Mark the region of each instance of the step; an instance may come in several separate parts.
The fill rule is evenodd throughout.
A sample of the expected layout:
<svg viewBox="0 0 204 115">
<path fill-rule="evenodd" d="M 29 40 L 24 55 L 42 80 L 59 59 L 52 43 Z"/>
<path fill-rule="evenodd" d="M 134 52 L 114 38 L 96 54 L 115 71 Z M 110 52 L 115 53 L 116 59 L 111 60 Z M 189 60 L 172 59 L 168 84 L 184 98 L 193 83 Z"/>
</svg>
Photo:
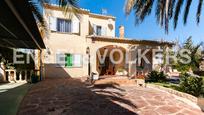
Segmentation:
<svg viewBox="0 0 204 115">
<path fill-rule="evenodd" d="M 137 85 L 137 80 L 135 79 L 128 79 L 127 77 L 121 78 L 123 77 L 116 77 L 112 78 L 108 78 L 100 79 L 96 81 L 95 81 L 94 85 L 107 84 L 113 84 L 121 86 Z"/>
</svg>

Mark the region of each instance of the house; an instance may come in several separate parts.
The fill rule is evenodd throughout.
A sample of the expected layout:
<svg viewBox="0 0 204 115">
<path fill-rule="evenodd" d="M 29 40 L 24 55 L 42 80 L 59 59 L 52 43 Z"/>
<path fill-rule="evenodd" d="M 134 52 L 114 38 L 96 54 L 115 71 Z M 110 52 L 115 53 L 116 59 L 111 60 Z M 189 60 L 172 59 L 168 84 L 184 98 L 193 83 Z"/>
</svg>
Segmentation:
<svg viewBox="0 0 204 115">
<path fill-rule="evenodd" d="M 80 9 L 79 16 L 74 15 L 70 15 L 63 13 L 63 9 L 58 7 L 59 6 L 44 4 L 44 15 L 50 29 L 49 34 L 45 42 L 47 49 L 44 53 L 45 53 L 45 72 L 46 76 L 53 77 L 63 77 L 61 76 L 80 77 L 89 75 L 93 72 L 99 74 L 100 76 L 109 75 L 125 75 L 130 77 L 141 74 L 146 74 L 151 71 L 157 68 L 162 62 L 162 58 L 157 56 L 157 57 L 152 56 L 152 49 L 162 49 L 172 47 L 173 43 L 169 42 L 162 41 L 144 40 L 140 40 L 128 38 L 125 38 L 125 30 L 124 26 L 120 26 L 119 29 L 120 36 L 116 37 L 115 31 L 118 27 L 115 26 L 116 17 L 111 16 L 91 13 L 90 10 Z M 140 64 L 135 61 L 137 57 L 137 52 L 139 48 L 143 53 L 146 49 L 150 50 L 146 53 L 150 63 L 146 63 L 143 59 Z M 113 63 L 112 60 L 113 60 L 118 63 Z M 130 64 L 131 61 L 136 63 Z"/>
</svg>

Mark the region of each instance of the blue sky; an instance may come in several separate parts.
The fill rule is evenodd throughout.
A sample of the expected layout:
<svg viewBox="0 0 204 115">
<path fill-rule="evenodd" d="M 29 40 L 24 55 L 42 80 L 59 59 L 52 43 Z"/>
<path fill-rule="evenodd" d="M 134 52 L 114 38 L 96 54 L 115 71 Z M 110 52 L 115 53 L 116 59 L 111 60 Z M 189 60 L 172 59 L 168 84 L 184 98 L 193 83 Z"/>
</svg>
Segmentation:
<svg viewBox="0 0 204 115">
<path fill-rule="evenodd" d="M 204 37 L 204 16 L 202 14 L 201 18 L 201 23 L 197 27 L 196 21 L 196 17 L 197 3 L 198 5 L 197 0 L 193 0 L 193 2 L 190 11 L 188 21 L 186 26 L 183 26 L 183 20 L 182 22 L 183 14 L 183 13 L 181 13 L 180 18 L 177 29 L 176 28 L 175 32 L 172 26 L 172 21 L 170 24 L 170 30 L 168 35 L 166 35 L 164 29 L 158 26 L 156 23 L 154 8 L 152 13 L 147 19 L 146 17 L 145 21 L 141 24 L 135 27 L 134 16 L 132 12 L 130 16 L 126 17 L 124 12 L 124 8 L 125 0 L 79 0 L 79 6 L 83 8 L 88 9 L 92 12 L 95 13 L 101 13 L 103 8 L 107 9 L 108 14 L 116 17 L 116 36 L 118 36 L 118 28 L 121 24 L 125 26 L 125 36 L 129 38 L 140 39 L 145 39 L 158 40 L 162 38 L 169 41 L 174 40 L 177 38 L 180 42 L 184 42 L 189 36 L 193 36 L 193 41 L 196 43 L 203 41 Z M 204 8 L 203 10 L 203 14 L 204 12 Z M 183 12 L 183 8 L 182 11 Z"/>
</svg>

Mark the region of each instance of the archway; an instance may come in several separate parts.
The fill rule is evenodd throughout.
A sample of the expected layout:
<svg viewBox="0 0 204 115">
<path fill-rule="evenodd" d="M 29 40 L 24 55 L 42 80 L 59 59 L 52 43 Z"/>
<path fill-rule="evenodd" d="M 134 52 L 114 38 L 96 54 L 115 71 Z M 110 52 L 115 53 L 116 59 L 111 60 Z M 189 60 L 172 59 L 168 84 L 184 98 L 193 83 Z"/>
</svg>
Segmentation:
<svg viewBox="0 0 204 115">
<path fill-rule="evenodd" d="M 107 75 L 116 75 L 117 72 L 118 74 L 118 71 L 126 71 L 127 74 L 128 66 L 126 64 L 126 49 L 120 46 L 114 45 L 107 45 L 109 46 L 105 46 L 101 48 L 99 48 L 96 54 L 97 55 L 96 64 L 97 72 L 98 72 L 100 76 Z"/>
</svg>

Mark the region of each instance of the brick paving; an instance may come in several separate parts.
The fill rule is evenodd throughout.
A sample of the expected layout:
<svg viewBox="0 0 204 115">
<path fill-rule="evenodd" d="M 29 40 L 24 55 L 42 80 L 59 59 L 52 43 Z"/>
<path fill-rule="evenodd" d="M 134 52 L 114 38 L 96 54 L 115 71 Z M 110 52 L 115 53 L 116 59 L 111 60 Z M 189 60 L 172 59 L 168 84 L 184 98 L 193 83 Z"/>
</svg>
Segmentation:
<svg viewBox="0 0 204 115">
<path fill-rule="evenodd" d="M 25 97 L 20 106 L 19 110 L 18 115 L 133 115 L 137 114 L 142 115 L 165 115 L 169 114 L 174 115 L 200 115 L 204 114 L 197 108 L 195 108 L 177 99 L 176 96 L 157 90 L 149 88 L 141 88 L 133 86 L 117 86 L 109 84 L 103 85 L 98 85 L 95 87 L 86 86 L 82 81 L 78 79 L 64 78 L 47 78 L 47 79 L 33 86 L 32 88 Z"/>
</svg>

